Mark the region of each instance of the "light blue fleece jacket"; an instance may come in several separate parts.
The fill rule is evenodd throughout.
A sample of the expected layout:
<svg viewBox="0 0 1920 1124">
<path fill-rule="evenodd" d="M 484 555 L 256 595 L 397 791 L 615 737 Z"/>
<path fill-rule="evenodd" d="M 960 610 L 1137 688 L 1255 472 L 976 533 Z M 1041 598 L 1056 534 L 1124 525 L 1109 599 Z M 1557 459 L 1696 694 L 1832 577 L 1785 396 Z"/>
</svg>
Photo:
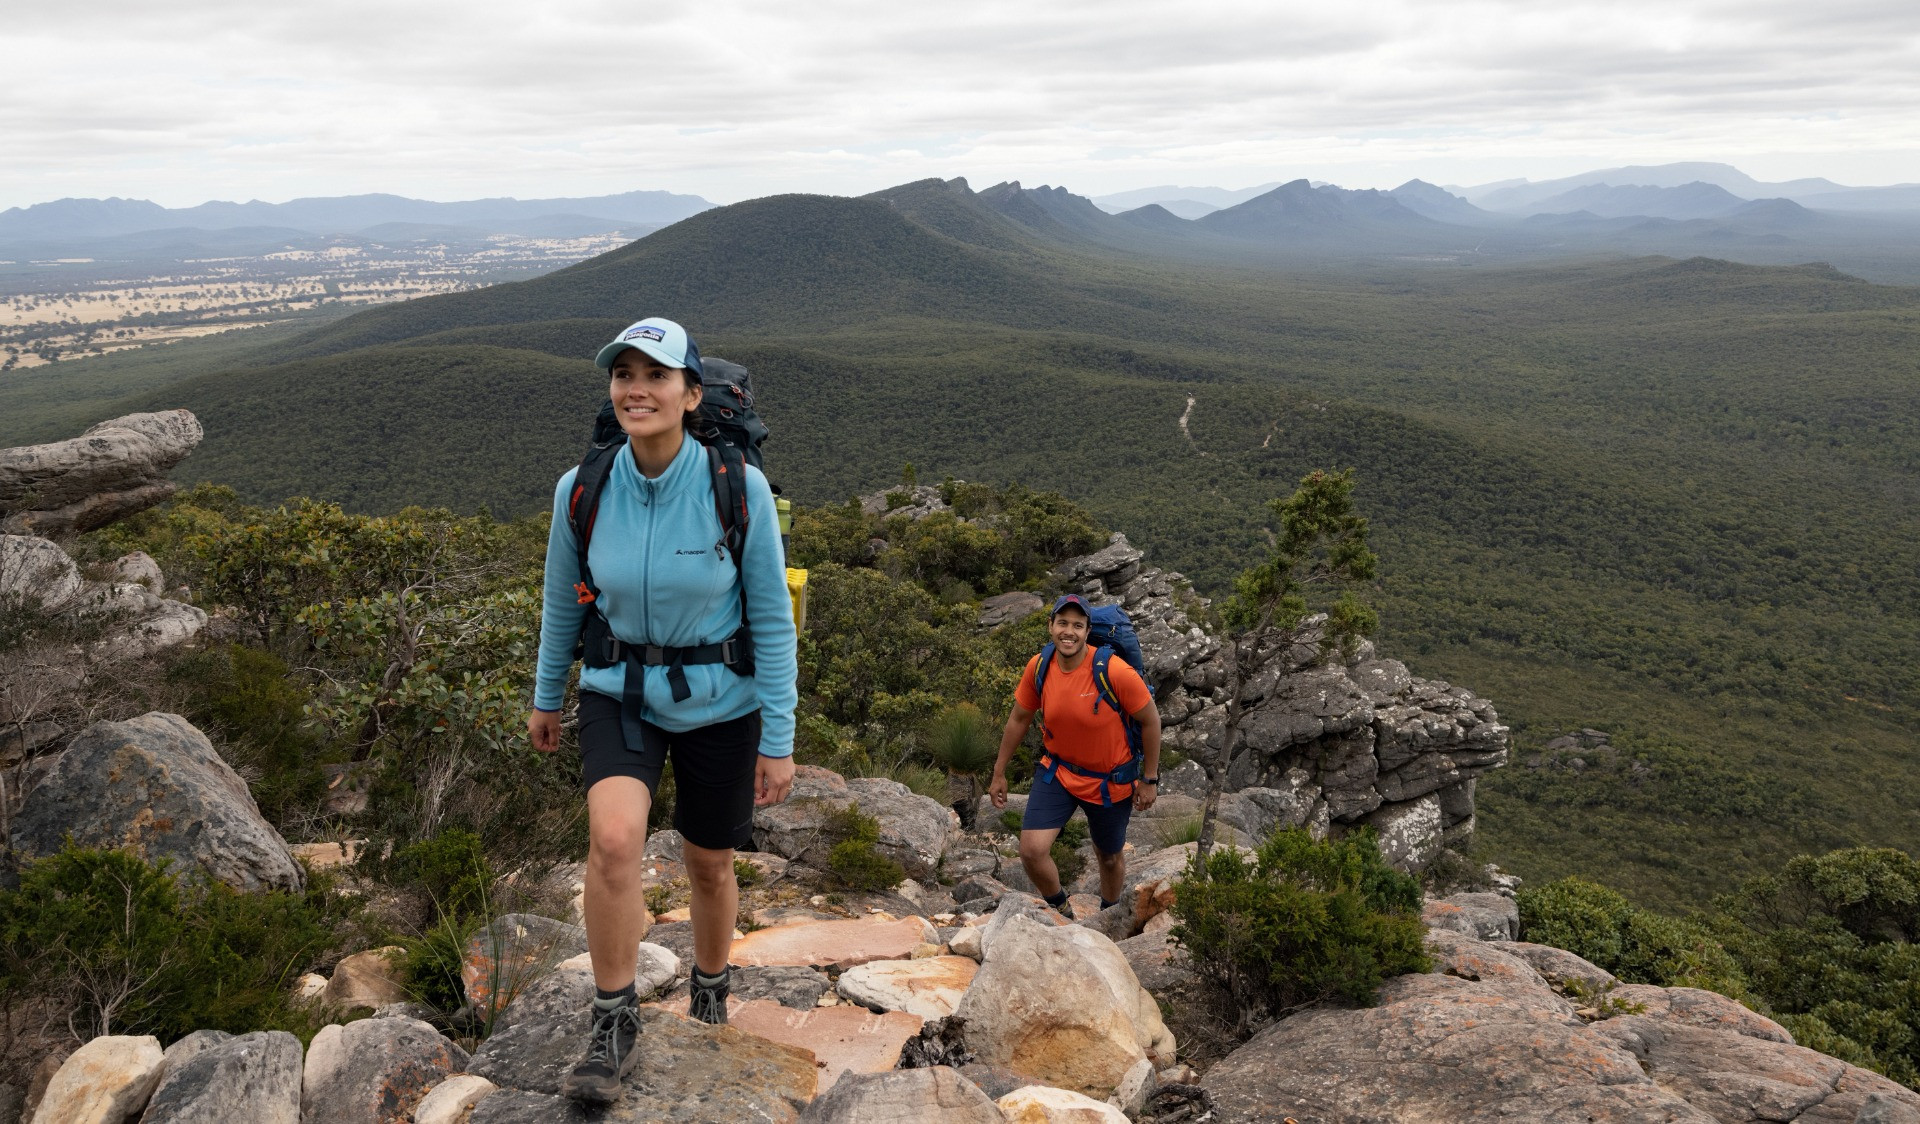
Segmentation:
<svg viewBox="0 0 1920 1124">
<path fill-rule="evenodd" d="M 739 627 L 741 577 L 746 583 L 747 616 L 754 644 L 755 675 L 748 679 L 717 663 L 685 666 L 690 698 L 675 703 L 664 667 L 647 668 L 642 719 L 668 730 L 684 731 L 740 717 L 758 708 L 762 715 L 761 754 L 778 757 L 792 754 L 797 698 L 797 647 L 774 498 L 761 471 L 747 466 L 749 526 L 742 569 L 719 545 L 721 531 L 707 451 L 689 436 L 665 472 L 653 481 L 640 474 L 629 448 L 621 449 L 600 498 L 588 559 L 612 633 L 622 641 L 684 647 L 723 642 Z M 561 707 L 574 645 L 587 611 L 573 587 L 580 580 L 576 541 L 566 514 L 577 468 L 559 479 L 545 567 L 542 625 L 534 703 L 543 710 Z M 626 664 L 582 670 L 581 687 L 619 699 L 624 695 Z"/>
</svg>

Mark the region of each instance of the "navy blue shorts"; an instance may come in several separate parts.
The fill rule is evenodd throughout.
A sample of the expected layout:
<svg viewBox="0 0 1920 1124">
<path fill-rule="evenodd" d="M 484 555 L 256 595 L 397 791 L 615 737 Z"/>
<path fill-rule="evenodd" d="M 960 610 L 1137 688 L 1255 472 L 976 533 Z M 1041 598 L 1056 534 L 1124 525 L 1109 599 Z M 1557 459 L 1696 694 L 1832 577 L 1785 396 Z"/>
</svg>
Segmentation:
<svg viewBox="0 0 1920 1124">
<path fill-rule="evenodd" d="M 1089 835 L 1096 849 L 1104 855 L 1118 854 L 1123 850 L 1132 808 L 1131 798 L 1106 806 L 1081 800 L 1069 792 L 1050 774 L 1043 774 L 1034 779 L 1022 819 L 1022 830 L 1056 830 L 1066 825 L 1076 808 L 1084 810 L 1089 827 Z"/>
</svg>

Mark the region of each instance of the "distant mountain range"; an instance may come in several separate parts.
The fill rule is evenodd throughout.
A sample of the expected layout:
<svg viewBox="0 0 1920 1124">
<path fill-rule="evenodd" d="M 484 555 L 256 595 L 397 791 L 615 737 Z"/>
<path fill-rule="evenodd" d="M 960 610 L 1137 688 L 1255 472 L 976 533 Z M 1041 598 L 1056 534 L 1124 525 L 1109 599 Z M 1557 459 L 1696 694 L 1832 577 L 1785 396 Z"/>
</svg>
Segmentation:
<svg viewBox="0 0 1920 1124">
<path fill-rule="evenodd" d="M 214 201 L 188 208 L 166 208 L 144 199 L 65 199 L 0 212 L 0 243 L 24 242 L 47 243 L 111 238 L 157 231 L 224 231 L 245 228 L 267 228 L 308 235 L 358 234 L 395 224 L 534 236 L 569 237 L 635 227 L 658 228 L 715 206 L 701 197 L 658 191 L 635 191 L 609 196 L 526 200 L 498 198 L 441 203 L 387 194 L 302 198 L 283 203 Z"/>
</svg>

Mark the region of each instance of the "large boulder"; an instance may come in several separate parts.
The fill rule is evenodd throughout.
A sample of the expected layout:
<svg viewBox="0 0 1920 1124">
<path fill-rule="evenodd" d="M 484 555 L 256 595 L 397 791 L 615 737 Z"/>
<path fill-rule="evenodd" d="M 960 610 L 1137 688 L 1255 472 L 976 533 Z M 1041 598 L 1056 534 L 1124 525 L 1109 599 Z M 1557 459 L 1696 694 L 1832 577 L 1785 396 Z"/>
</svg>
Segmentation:
<svg viewBox="0 0 1920 1124">
<path fill-rule="evenodd" d="M 885 778 L 844 778 L 820 767 L 798 766 L 792 791 L 787 801 L 754 810 L 755 847 L 824 870 L 836 841 L 827 829 L 834 815 L 852 805 L 879 823 L 878 851 L 900 864 L 910 878 L 935 880 L 943 854 L 959 837 L 958 817 L 951 809 L 932 799 L 915 794 L 904 785 Z"/>
<path fill-rule="evenodd" d="M 307 1052 L 301 1095 L 303 1124 L 405 1124 L 426 1093 L 446 1078 L 467 1068 L 468 1054 L 425 1022 L 409 1017 L 390 1017 L 327 1025 L 315 1035 Z"/>
<path fill-rule="evenodd" d="M 49 444 L 0 449 L 0 532 L 63 537 L 92 530 L 162 502 L 176 490 L 164 475 L 188 455 L 205 434 L 191 411 L 176 410 L 128 415 L 98 423 L 77 438 Z"/>
<path fill-rule="evenodd" d="M 1437 930 L 1428 935 L 1437 971 L 1391 979 L 1376 992 L 1376 1006 L 1364 1009 L 1315 1008 L 1275 1023 L 1211 1069 L 1203 1082 L 1221 1124 L 1313 1120 L 1331 1124 L 1385 1124 L 1408 1120 L 1502 1120 L 1522 1124 L 1747 1121 L 1774 1120 L 1818 1124 L 1851 1124 L 1873 1096 L 1920 1111 L 1920 1096 L 1876 1075 L 1790 1044 L 1780 1028 L 1723 998 L 1685 989 L 1633 989 L 1630 1000 L 1645 1004 L 1645 1013 L 1588 1022 L 1531 965 L 1534 946 L 1483 943 L 1461 933 Z M 1552 961 L 1569 978 L 1586 974 L 1572 962 Z"/>
<path fill-rule="evenodd" d="M 1118 1107 L 1071 1090 L 1040 1085 L 1029 1085 L 1002 1096 L 996 1103 L 1008 1124 L 1128 1124 L 1128 1117 Z"/>
<path fill-rule="evenodd" d="M 0 605 L 19 605 L 44 612 L 57 612 L 68 607 L 82 591 L 84 583 L 77 566 L 60 546 L 44 538 L 22 535 L 0 534 Z"/>
<path fill-rule="evenodd" d="M 199 870 L 242 891 L 302 889 L 306 875 L 281 836 L 264 820 L 245 783 L 217 754 L 206 737 L 180 716 L 155 712 L 124 722 L 100 722 L 79 734 L 46 775 L 14 824 L 11 839 L 16 851 L 29 857 L 57 853 L 69 836 L 81 847 L 130 848 L 149 861 L 172 860 L 177 868 Z"/>
<path fill-rule="evenodd" d="M 1518 909 L 1514 899 L 1493 893 L 1460 893 L 1441 899 L 1425 901 L 1422 912 L 1422 920 L 1428 927 L 1449 929 L 1486 941 L 1515 941 L 1519 927 Z"/>
<path fill-rule="evenodd" d="M 981 1063 L 1002 1065 L 1037 1082 L 1083 1092 L 1100 1099 L 1112 1095 L 1130 1069 L 1143 1057 L 1153 1058 L 1157 1067 L 1174 1063 L 1174 1044 L 1152 996 L 1142 989 L 1122 953 L 1111 940 L 1083 926 L 1052 926 L 1024 913 L 1010 917 L 986 943 L 984 961 L 955 1013 L 967 1023 L 967 1041 Z"/>
<path fill-rule="evenodd" d="M 46 1087 L 33 1118 L 35 1124 L 121 1124 L 145 1105 L 162 1076 L 164 1053 L 155 1037 L 111 1035 L 93 1038 L 65 1059 Z"/>
<path fill-rule="evenodd" d="M 567 1019 L 586 1011 L 596 992 L 590 955 L 583 953 L 554 966 L 550 971 L 522 980 L 510 1002 L 495 1012 L 492 1029 L 495 1034 L 523 1022 Z M 681 961 L 673 952 L 652 943 L 641 942 L 636 949 L 636 993 L 643 1002 L 673 985 L 681 968 Z"/>
<path fill-rule="evenodd" d="M 820 1124 L 903 1124 L 910 1121 L 940 1122 L 944 1124 L 1004 1124 L 1005 1117 L 986 1093 L 959 1072 L 945 1065 L 847 1076 L 814 1100 L 799 1119 Z"/>
<path fill-rule="evenodd" d="M 163 1076 L 139 1124 L 197 1124 L 210 1121 L 245 1120 L 259 1124 L 300 1124 L 303 1052 L 297 1038 L 283 1031 L 260 1031 L 212 1042 L 190 1052 L 169 1049 Z"/>
</svg>

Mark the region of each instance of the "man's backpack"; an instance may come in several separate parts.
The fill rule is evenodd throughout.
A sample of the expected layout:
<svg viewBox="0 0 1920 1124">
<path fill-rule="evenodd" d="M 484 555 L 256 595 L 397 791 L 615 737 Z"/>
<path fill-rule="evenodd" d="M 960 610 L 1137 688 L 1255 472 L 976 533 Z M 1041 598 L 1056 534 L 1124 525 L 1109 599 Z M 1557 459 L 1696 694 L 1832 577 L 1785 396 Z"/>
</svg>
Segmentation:
<svg viewBox="0 0 1920 1124">
<path fill-rule="evenodd" d="M 1144 749 L 1140 725 L 1123 707 L 1112 685 L 1109 673 L 1110 659 L 1117 656 L 1139 673 L 1152 697 L 1155 688 L 1147 675 L 1143 654 L 1129 616 L 1118 604 L 1093 607 L 1090 614 L 1088 644 L 1096 689 L 1093 711 L 1097 714 L 1103 701 L 1119 715 L 1131 754 L 1128 762 L 1107 773 L 1095 772 L 1055 758 L 1055 768 L 1065 768 L 1079 775 L 1102 780 L 1103 802 L 1112 803 L 1105 795 L 1107 784 L 1129 784 L 1138 779 L 1144 763 Z M 1044 700 L 1044 682 L 1055 654 L 1055 645 L 1050 642 L 1043 646 L 1035 671 L 1035 694 Z"/>
<path fill-rule="evenodd" d="M 610 398 L 596 416 L 590 446 L 579 465 L 568 503 L 567 519 L 575 537 L 580 578 L 575 587 L 580 603 L 589 607 L 573 656 L 591 667 L 613 666 L 631 655 L 649 665 L 667 665 L 676 700 L 687 690 L 680 664 L 720 661 L 745 676 L 753 673 L 751 642 L 745 623 L 745 585 L 742 579 L 741 629 L 726 642 L 690 650 L 651 646 L 631 653 L 615 638 L 597 604 L 599 591 L 591 576 L 587 557 L 601 492 L 627 441 Z M 738 571 L 742 566 L 749 521 L 745 466 L 763 467 L 761 447 L 769 431 L 754 409 L 749 374 L 745 367 L 717 358 L 702 359 L 703 399 L 687 429 L 706 449 L 713 478 L 713 489 L 722 536 L 715 550 L 731 557 Z"/>
</svg>

